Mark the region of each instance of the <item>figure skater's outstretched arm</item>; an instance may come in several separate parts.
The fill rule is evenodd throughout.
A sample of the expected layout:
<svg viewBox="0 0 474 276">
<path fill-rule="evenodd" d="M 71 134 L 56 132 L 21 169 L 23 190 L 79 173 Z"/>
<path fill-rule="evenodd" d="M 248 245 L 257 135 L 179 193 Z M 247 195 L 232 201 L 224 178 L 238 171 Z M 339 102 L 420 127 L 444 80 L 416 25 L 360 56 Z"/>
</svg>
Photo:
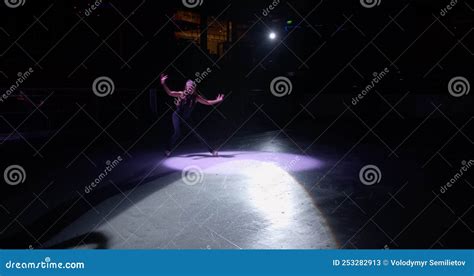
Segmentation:
<svg viewBox="0 0 474 276">
<path fill-rule="evenodd" d="M 181 97 L 179 96 L 183 93 L 182 92 L 178 91 L 171 91 L 166 84 L 166 79 L 169 77 L 166 75 L 162 74 L 161 77 L 161 83 L 165 91 L 169 96 L 174 97 Z"/>
<path fill-rule="evenodd" d="M 197 96 L 197 101 L 202 104 L 205 105 L 214 105 L 219 103 L 223 101 L 224 97 L 224 95 L 223 94 L 219 94 L 215 100 L 208 100 L 203 97 L 200 95 Z"/>
</svg>

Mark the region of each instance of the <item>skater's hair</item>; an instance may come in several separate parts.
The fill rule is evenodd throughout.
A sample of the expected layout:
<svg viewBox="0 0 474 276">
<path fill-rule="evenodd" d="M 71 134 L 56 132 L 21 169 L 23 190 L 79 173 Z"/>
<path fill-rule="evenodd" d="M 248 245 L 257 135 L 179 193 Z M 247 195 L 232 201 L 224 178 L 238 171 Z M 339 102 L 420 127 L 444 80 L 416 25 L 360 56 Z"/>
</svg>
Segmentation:
<svg viewBox="0 0 474 276">
<path fill-rule="evenodd" d="M 185 88 L 184 90 L 186 94 L 194 94 L 196 91 L 196 82 L 190 79 L 188 79 L 186 83 Z"/>
<path fill-rule="evenodd" d="M 187 99 L 192 98 L 192 101 L 195 101 L 196 97 L 197 97 L 196 84 L 193 80 L 189 79 L 190 80 L 187 80 L 183 93 L 180 96 L 176 97 L 174 102 L 176 106 L 179 106 L 183 100 Z"/>
</svg>

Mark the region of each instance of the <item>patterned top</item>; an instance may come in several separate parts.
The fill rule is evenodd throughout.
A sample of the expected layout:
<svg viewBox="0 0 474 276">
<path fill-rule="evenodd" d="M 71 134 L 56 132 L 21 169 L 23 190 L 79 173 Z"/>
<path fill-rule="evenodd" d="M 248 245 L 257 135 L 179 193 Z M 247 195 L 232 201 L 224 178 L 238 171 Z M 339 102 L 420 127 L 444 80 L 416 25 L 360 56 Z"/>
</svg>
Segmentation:
<svg viewBox="0 0 474 276">
<path fill-rule="evenodd" d="M 187 92 L 189 91 L 184 91 L 181 96 L 177 97 L 176 97 L 174 102 L 177 107 L 176 111 L 181 114 L 186 115 L 184 116 L 189 116 L 195 105 L 197 101 L 197 93 Z"/>
</svg>

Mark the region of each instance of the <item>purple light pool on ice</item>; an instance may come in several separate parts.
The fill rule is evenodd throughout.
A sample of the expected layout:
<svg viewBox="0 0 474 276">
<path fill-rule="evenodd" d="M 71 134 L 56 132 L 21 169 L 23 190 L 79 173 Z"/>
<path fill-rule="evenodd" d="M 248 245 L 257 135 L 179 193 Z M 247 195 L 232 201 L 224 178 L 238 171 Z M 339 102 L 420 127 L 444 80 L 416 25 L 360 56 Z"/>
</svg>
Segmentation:
<svg viewBox="0 0 474 276">
<path fill-rule="evenodd" d="M 167 167 L 172 169 L 181 170 L 191 165 L 199 167 L 204 170 L 209 169 L 216 166 L 220 167 L 226 163 L 246 163 L 247 160 L 250 165 L 256 161 L 269 163 L 277 166 L 288 172 L 296 172 L 320 168 L 322 166 L 322 162 L 314 158 L 301 155 L 286 153 L 265 152 L 253 151 L 225 151 L 223 152 L 219 152 L 219 157 L 213 157 L 208 153 L 199 153 L 185 154 L 168 158 L 163 164 Z"/>
</svg>

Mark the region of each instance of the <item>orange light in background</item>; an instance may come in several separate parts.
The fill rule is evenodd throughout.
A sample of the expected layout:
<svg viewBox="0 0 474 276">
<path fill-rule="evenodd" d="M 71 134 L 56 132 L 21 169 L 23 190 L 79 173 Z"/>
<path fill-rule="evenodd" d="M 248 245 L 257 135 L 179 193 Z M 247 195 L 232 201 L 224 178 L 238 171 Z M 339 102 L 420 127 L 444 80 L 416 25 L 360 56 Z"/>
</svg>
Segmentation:
<svg viewBox="0 0 474 276">
<path fill-rule="evenodd" d="M 232 26 L 231 22 L 224 20 L 216 20 L 215 17 L 207 17 L 208 24 L 207 45 L 208 43 L 207 49 L 210 54 L 218 55 L 222 55 L 223 51 L 222 45 L 227 42 L 230 42 L 229 33 L 231 30 Z M 192 40 L 199 44 L 201 31 L 200 26 L 200 15 L 197 13 L 189 11 L 176 11 L 175 20 L 179 23 L 180 27 L 175 33 L 176 39 Z"/>
</svg>

